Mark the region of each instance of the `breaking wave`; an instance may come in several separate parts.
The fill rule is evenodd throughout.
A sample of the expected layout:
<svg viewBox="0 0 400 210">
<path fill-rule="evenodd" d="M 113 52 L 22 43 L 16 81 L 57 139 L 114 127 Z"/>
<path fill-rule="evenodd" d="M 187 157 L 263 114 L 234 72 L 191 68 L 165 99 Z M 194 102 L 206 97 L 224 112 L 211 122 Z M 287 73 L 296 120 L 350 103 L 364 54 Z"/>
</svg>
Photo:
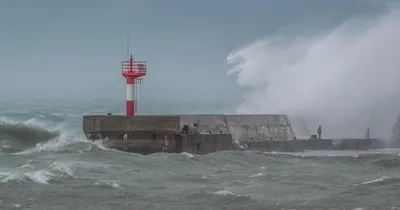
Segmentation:
<svg viewBox="0 0 400 210">
<path fill-rule="evenodd" d="M 27 116 L 21 116 L 16 112 L 7 111 L 3 116 L 0 116 L 0 152 L 5 153 L 10 153 L 29 154 L 33 152 L 48 151 L 83 151 L 88 148 L 87 141 L 82 132 L 78 129 L 76 124 L 74 124 L 76 120 L 76 115 L 55 113 L 47 114 L 30 114 Z M 100 143 L 92 143 L 90 144 L 100 144 L 95 148 L 102 149 Z M 67 122 L 72 119 L 73 124 Z"/>
<path fill-rule="evenodd" d="M 55 138 L 60 135 L 60 131 L 50 131 L 35 125 L 29 125 L 22 123 L 12 123 L 4 122 L 0 121 L 0 143 L 3 151 L 16 151 L 28 148 L 36 145 L 41 142 L 49 140 Z"/>
<path fill-rule="evenodd" d="M 324 128 L 324 135 L 332 137 L 358 137 L 365 136 L 365 131 L 369 127 L 373 136 L 386 138 L 390 138 L 391 129 L 399 110 L 400 100 L 399 93 L 400 83 L 398 82 L 400 61 L 397 56 L 400 52 L 400 30 L 397 26 L 400 19 L 400 9 L 397 5 L 379 16 L 363 19 L 350 19 L 334 29 L 311 36 L 303 36 L 299 34 L 292 39 L 292 34 L 279 34 L 265 38 L 235 51 L 227 56 L 227 62 L 233 66 L 228 73 L 237 75 L 237 82 L 239 86 L 246 87 L 249 91 L 237 111 L 239 113 L 282 113 L 292 115 L 304 120 L 310 128 L 316 128 L 321 124 Z"/>
</svg>

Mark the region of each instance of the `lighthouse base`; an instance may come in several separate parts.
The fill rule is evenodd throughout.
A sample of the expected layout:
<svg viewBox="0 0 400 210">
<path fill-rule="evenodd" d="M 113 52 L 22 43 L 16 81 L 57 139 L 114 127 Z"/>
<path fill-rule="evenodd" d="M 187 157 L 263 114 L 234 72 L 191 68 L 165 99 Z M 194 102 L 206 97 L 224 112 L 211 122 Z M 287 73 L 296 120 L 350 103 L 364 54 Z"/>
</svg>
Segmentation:
<svg viewBox="0 0 400 210">
<path fill-rule="evenodd" d="M 310 136 L 306 128 L 293 125 L 286 115 L 160 115 L 136 116 L 96 115 L 98 116 L 83 116 L 83 130 L 87 138 L 94 141 L 101 140 L 105 146 L 123 151 L 144 154 L 148 154 L 160 152 L 172 152 L 176 153 L 185 152 L 197 154 L 204 154 L 226 150 L 260 150 L 267 151 L 300 152 L 306 150 L 363 150 L 384 148 L 384 143 L 378 139 L 305 139 L 306 135 Z"/>
</svg>

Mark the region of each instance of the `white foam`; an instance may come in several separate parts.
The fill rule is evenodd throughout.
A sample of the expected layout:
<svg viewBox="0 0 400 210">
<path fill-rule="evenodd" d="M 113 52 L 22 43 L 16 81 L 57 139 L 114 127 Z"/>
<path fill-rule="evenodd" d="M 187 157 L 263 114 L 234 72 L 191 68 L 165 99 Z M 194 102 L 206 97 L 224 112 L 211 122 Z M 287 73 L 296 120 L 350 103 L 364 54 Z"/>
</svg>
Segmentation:
<svg viewBox="0 0 400 210">
<path fill-rule="evenodd" d="M 46 170 L 38 170 L 40 171 L 35 171 L 26 173 L 25 175 L 31 179 L 32 181 L 43 184 L 48 184 L 48 182 L 51 178 L 55 176 L 54 174 Z"/>
<path fill-rule="evenodd" d="M 114 182 L 112 182 L 111 186 L 115 188 L 121 188 L 120 185 Z"/>
<path fill-rule="evenodd" d="M 384 176 L 370 181 L 363 182 L 362 184 L 370 184 L 384 181 L 388 179 L 390 179 L 390 177 Z"/>
<path fill-rule="evenodd" d="M 105 151 L 112 150 L 112 149 L 107 147 L 104 145 L 102 140 L 98 140 L 91 142 L 100 149 L 105 150 Z"/>
<path fill-rule="evenodd" d="M 21 122 L 25 125 L 29 126 L 42 128 L 51 131 L 57 131 L 61 129 L 63 125 L 64 124 L 50 122 L 43 119 L 44 117 L 43 115 L 40 115 L 36 116 L 23 122 Z"/>
<path fill-rule="evenodd" d="M 179 154 L 190 159 L 196 158 L 195 157 L 193 154 L 185 152 L 183 152 Z"/>
<path fill-rule="evenodd" d="M 222 190 L 214 192 L 215 195 L 229 196 L 244 197 L 250 197 L 247 195 L 237 194 L 230 191 L 226 189 L 225 189 L 223 190 Z"/>
<path fill-rule="evenodd" d="M 113 181 L 104 181 L 106 182 L 102 182 L 108 185 L 109 186 L 113 187 L 114 188 L 121 189 L 121 188 L 120 184 L 117 183 Z"/>
<path fill-rule="evenodd" d="M 110 148 L 105 145 L 104 144 L 103 140 L 97 140 L 95 141 L 86 141 L 89 143 L 96 146 L 98 148 L 105 151 L 111 151 L 116 152 L 127 155 L 140 156 L 144 156 L 142 155 L 137 153 L 133 153 L 127 152 L 120 150 L 112 148 Z M 91 148 L 90 146 L 89 150 Z"/>
<path fill-rule="evenodd" d="M 29 160 L 28 163 L 20 167 L 11 169 L 2 169 L 2 171 L 8 171 L 6 172 L 0 172 L 0 178 L 2 178 L 1 182 L 18 181 L 23 181 L 28 179 L 37 183 L 43 184 L 47 184 L 49 180 L 56 176 L 58 176 L 52 172 L 60 172 L 63 174 L 67 174 L 70 176 L 74 176 L 73 170 L 71 168 L 71 163 L 55 161 L 47 168 L 36 170 L 31 170 L 35 167 L 29 164 Z M 30 171 L 26 171 L 30 169 Z"/>
<path fill-rule="evenodd" d="M 102 181 L 97 181 L 99 182 L 94 182 L 94 185 L 97 186 L 102 185 L 100 184 L 105 184 L 114 188 L 121 189 L 123 188 L 120 186 L 121 185 L 117 183 L 112 181 L 104 181 L 106 182 Z"/>
<path fill-rule="evenodd" d="M 36 145 L 35 148 L 29 149 L 15 154 L 30 154 L 34 152 L 47 151 L 57 151 L 69 145 L 80 142 L 88 142 L 86 139 L 77 137 L 71 136 L 66 132 L 62 132 L 60 135 L 53 139 L 43 143 L 41 142 Z"/>
<path fill-rule="evenodd" d="M 29 164 L 25 164 L 19 167 L 20 168 L 35 168 L 33 166 L 28 163 Z"/>
<path fill-rule="evenodd" d="M 219 191 L 214 192 L 215 195 L 225 195 L 223 196 L 229 195 L 233 195 L 235 194 L 227 190 L 221 190 Z"/>
<path fill-rule="evenodd" d="M 27 178 L 37 183 L 44 184 L 48 184 L 48 182 L 51 178 L 55 176 L 54 174 L 49 171 L 45 169 L 43 169 L 36 171 L 32 171 L 23 173 L 19 172 L 13 173 L 7 173 L 5 178 L 2 179 L 1 182 L 18 181 L 22 181 Z"/>
<path fill-rule="evenodd" d="M 266 175 L 262 173 L 255 173 L 257 174 L 253 174 L 248 177 L 258 177 Z"/>
<path fill-rule="evenodd" d="M 68 174 L 70 176 L 74 176 L 74 174 L 71 168 L 70 164 L 63 162 L 55 162 L 49 166 L 53 170 Z"/>
</svg>

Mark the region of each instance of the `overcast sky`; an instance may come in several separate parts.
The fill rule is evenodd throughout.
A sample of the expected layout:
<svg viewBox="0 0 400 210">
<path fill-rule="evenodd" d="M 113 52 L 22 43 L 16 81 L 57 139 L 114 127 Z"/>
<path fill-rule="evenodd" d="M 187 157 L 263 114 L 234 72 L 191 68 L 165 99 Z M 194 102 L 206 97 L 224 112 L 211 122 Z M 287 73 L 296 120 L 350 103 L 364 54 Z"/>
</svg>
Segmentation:
<svg viewBox="0 0 400 210">
<path fill-rule="evenodd" d="M 284 31 L 310 33 L 315 29 L 330 28 L 353 16 L 366 15 L 382 11 L 382 5 L 360 0 L 199 0 L 73 0 L 65 1 L 43 0 L 32 1 L 2 0 L 0 4 L 0 94 L 1 98 L 17 97 L 24 98 L 38 97 L 43 98 L 89 98 L 106 97 L 125 100 L 125 81 L 120 72 L 120 61 L 127 58 L 126 46 L 127 33 L 130 32 L 130 49 L 135 59 L 148 61 L 148 74 L 145 78 L 143 94 L 146 98 L 157 98 L 161 100 L 187 100 L 234 101 L 241 96 L 242 89 L 237 85 L 235 76 L 226 76 L 230 67 L 225 59 L 233 50 L 269 35 Z"/>
</svg>

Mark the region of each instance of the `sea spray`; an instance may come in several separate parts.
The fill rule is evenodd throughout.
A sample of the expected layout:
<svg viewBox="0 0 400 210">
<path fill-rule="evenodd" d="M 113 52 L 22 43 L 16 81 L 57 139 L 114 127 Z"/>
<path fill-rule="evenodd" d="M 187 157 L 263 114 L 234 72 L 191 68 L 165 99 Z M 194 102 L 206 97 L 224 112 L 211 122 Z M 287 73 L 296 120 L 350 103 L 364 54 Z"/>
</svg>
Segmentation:
<svg viewBox="0 0 400 210">
<path fill-rule="evenodd" d="M 323 136 L 328 137 L 364 137 L 366 129 L 370 128 L 372 137 L 390 137 L 392 124 L 400 110 L 400 76 L 398 55 L 400 54 L 400 29 L 398 25 L 400 18 L 400 9 L 392 8 L 385 13 L 375 18 L 349 20 L 327 33 L 325 31 L 312 36 L 304 37 L 300 35 L 293 39 L 285 39 L 286 34 L 277 34 L 256 42 L 233 52 L 227 58 L 227 62 L 233 66 L 228 73 L 237 75 L 237 81 L 238 85 L 249 88 L 250 92 L 246 94 L 242 103 L 237 110 L 238 113 L 251 113 L 288 114 L 293 115 L 305 121 L 310 129 L 314 132 L 318 125 L 323 125 Z"/>
</svg>

